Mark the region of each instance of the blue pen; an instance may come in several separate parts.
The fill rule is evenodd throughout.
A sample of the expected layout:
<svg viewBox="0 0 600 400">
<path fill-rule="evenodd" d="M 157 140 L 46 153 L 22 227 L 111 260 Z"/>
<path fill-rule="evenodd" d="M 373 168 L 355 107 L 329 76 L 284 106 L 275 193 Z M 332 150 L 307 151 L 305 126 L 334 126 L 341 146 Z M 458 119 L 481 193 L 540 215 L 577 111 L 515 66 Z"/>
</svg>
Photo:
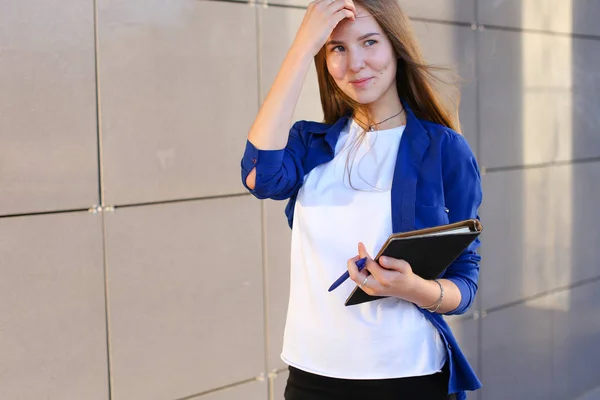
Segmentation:
<svg viewBox="0 0 600 400">
<path fill-rule="evenodd" d="M 330 292 L 337 288 L 339 286 L 346 280 L 350 277 L 349 272 L 347 271 L 339 277 L 330 287 L 328 290 Z M 365 268 L 367 257 L 359 259 L 356 263 L 357 267 L 358 267 L 358 271 L 362 271 Z"/>
</svg>

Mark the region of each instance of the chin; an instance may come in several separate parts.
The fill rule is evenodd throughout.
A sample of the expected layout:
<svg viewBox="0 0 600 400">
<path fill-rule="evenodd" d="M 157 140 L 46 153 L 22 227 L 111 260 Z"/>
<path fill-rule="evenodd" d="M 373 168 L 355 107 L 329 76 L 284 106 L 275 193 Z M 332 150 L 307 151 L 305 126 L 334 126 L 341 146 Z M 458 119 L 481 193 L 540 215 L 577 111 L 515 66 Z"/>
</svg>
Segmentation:
<svg viewBox="0 0 600 400">
<path fill-rule="evenodd" d="M 381 95 L 380 93 L 366 92 L 360 92 L 358 93 L 354 93 L 348 94 L 352 99 L 360 104 L 365 105 L 370 104 L 376 101 Z"/>
</svg>

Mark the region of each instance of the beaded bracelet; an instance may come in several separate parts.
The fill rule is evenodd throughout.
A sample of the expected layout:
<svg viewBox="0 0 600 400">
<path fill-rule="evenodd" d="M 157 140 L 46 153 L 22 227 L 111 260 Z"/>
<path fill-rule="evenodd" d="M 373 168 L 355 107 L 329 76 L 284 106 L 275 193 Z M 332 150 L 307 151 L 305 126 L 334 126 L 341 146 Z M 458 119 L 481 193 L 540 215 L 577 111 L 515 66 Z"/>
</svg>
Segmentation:
<svg viewBox="0 0 600 400">
<path fill-rule="evenodd" d="M 425 309 L 431 312 L 431 313 L 435 313 L 439 308 L 440 307 L 443 300 L 444 294 L 444 288 L 442 284 L 440 283 L 438 279 L 434 279 L 433 281 L 437 283 L 439 285 L 440 289 L 440 296 L 436 302 L 430 306 L 422 307 L 421 308 Z"/>
</svg>

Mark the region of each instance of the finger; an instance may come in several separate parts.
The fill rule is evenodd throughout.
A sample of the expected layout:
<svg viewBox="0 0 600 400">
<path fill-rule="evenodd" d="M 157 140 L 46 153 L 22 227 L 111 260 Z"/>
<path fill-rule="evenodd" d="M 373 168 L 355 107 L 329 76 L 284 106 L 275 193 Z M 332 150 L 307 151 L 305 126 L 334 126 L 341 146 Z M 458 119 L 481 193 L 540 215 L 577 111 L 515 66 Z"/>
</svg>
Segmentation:
<svg viewBox="0 0 600 400">
<path fill-rule="evenodd" d="M 378 291 L 378 287 L 379 288 L 385 287 L 388 283 L 390 279 L 389 274 L 390 272 L 381 267 L 378 263 L 373 260 L 367 251 L 365 245 L 360 241 L 358 245 L 359 253 L 359 257 L 367 259 L 365 267 L 362 273 L 370 274 L 373 278 L 372 281 L 374 284 L 374 290 Z M 360 276 L 359 275 L 358 280 L 362 283 L 365 279 Z M 362 278 L 364 280 L 359 280 Z"/>
<path fill-rule="evenodd" d="M 384 287 L 377 281 L 373 275 L 369 275 L 359 282 L 359 286 L 363 291 L 369 295 L 378 296 L 385 294 Z"/>
<path fill-rule="evenodd" d="M 370 274 L 366 267 L 361 271 L 359 271 L 356 262 L 363 257 L 357 256 L 348 261 L 348 270 L 351 278 L 357 285 L 361 285 Z"/>
<path fill-rule="evenodd" d="M 325 9 L 332 4 L 332 0 L 315 0 L 309 3 L 308 11 L 314 10 L 317 9 L 323 10 Z"/>
<path fill-rule="evenodd" d="M 345 9 L 346 8 L 350 10 L 356 15 L 357 12 L 356 7 L 353 1 L 354 0 L 345 0 L 346 5 Z"/>
<path fill-rule="evenodd" d="M 373 260 L 372 259 L 368 252 L 364 243 L 360 242 L 358 244 L 358 248 L 359 256 L 362 258 L 366 257 L 368 261 L 369 260 Z"/>
<path fill-rule="evenodd" d="M 372 261 L 367 264 L 366 268 L 368 271 L 381 286 L 385 287 L 389 284 L 391 276 L 395 271 L 393 272 L 381 267 L 378 262 Z"/>
<path fill-rule="evenodd" d="M 365 258 L 367 259 L 364 271 L 365 270 L 370 271 L 368 272 L 372 274 L 374 270 L 375 271 L 380 272 L 378 271 L 382 269 L 377 262 L 374 261 L 369 254 L 364 243 L 360 242 L 359 241 L 358 247 L 359 255 L 361 258 Z"/>
<path fill-rule="evenodd" d="M 340 0 L 344 2 L 344 8 L 353 12 L 353 16 L 352 20 L 355 20 L 356 18 L 357 11 L 353 1 L 351 0 Z"/>
<path fill-rule="evenodd" d="M 342 8 L 333 15 L 335 24 L 337 27 L 337 24 L 341 21 L 346 18 L 353 21 L 355 20 L 355 14 L 351 11 L 344 8 Z"/>
<path fill-rule="evenodd" d="M 332 6 L 337 2 L 342 1 L 340 0 L 317 0 L 315 5 L 319 5 L 321 7 L 325 8 L 331 6 Z"/>
<path fill-rule="evenodd" d="M 334 13 L 343 9 L 346 9 L 350 11 L 355 15 L 356 13 L 356 8 L 352 0 L 328 0 L 330 1 L 329 5 Z"/>
<path fill-rule="evenodd" d="M 412 270 L 411 266 L 405 260 L 382 256 L 378 260 L 380 265 L 384 268 L 390 270 L 394 270 L 402 273 L 406 273 Z"/>
<path fill-rule="evenodd" d="M 360 273 L 356 264 L 356 262 L 360 259 L 359 255 L 354 257 L 348 260 L 347 265 L 347 266 L 351 279 L 356 282 L 360 279 L 359 274 L 360 276 Z M 364 281 L 364 276 L 362 278 Z"/>
</svg>

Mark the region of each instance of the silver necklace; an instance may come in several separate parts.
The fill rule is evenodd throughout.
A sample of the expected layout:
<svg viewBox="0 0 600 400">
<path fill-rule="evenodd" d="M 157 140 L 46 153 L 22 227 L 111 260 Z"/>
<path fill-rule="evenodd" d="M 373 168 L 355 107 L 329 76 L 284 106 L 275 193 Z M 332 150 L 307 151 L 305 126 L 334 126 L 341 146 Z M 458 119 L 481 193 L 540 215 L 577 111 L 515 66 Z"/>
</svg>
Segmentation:
<svg viewBox="0 0 600 400">
<path fill-rule="evenodd" d="M 371 125 L 369 125 L 367 130 L 371 132 L 373 132 L 375 127 L 397 116 L 401 114 L 404 110 L 403 107 L 399 112 L 381 121 Z M 359 119 L 355 117 L 358 121 L 362 123 L 362 121 L 358 120 Z"/>
</svg>

